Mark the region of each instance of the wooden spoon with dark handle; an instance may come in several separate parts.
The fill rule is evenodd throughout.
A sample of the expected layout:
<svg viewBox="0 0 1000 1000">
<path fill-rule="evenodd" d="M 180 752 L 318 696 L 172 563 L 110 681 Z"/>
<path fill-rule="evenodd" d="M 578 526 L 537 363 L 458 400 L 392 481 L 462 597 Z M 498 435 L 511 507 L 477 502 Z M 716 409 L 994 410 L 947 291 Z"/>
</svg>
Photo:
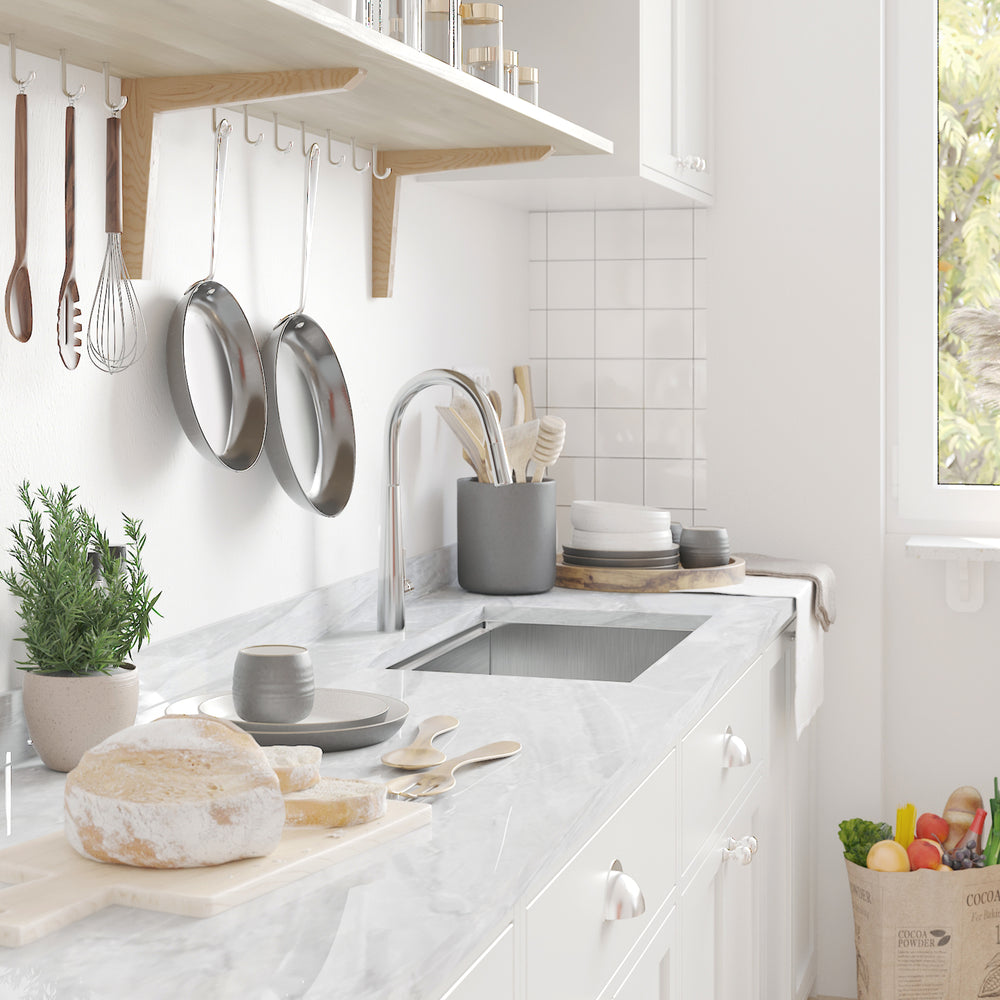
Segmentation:
<svg viewBox="0 0 1000 1000">
<path fill-rule="evenodd" d="M 57 324 L 59 354 L 65 367 L 71 370 L 76 368 L 80 359 L 82 325 L 79 293 L 75 275 L 75 108 L 71 105 L 66 108 L 65 131 L 65 265 L 59 291 L 58 319 Z"/>
<path fill-rule="evenodd" d="M 26 94 L 20 93 L 16 96 L 15 117 L 14 193 L 15 203 L 15 261 L 6 287 L 5 300 L 5 310 L 8 329 L 17 341 L 26 342 L 32 334 L 32 307 L 29 277 L 26 260 L 27 224 L 28 200 L 27 195 L 27 112 Z"/>
</svg>

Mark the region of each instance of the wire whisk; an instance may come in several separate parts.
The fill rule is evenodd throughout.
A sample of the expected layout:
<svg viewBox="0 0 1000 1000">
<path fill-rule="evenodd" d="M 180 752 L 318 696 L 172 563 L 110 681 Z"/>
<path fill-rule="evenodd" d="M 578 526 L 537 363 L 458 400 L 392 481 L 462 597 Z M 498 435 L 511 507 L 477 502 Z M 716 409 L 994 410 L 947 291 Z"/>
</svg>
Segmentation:
<svg viewBox="0 0 1000 1000">
<path fill-rule="evenodd" d="M 145 323 L 125 263 L 122 251 L 121 158 L 121 119 L 116 114 L 107 120 L 106 226 L 107 247 L 96 293 L 88 321 L 87 338 L 88 355 L 96 367 L 110 374 L 122 371 L 137 361 L 144 351 L 147 337 Z"/>
</svg>

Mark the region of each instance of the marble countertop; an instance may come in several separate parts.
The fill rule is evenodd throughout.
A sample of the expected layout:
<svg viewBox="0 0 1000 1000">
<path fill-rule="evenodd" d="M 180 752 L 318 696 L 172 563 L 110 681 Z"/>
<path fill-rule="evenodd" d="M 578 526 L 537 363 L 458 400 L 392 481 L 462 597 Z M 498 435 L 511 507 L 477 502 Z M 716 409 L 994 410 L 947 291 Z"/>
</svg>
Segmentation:
<svg viewBox="0 0 1000 1000">
<path fill-rule="evenodd" d="M 378 761 L 386 750 L 409 743 L 420 720 L 435 714 L 454 714 L 462 724 L 436 742 L 449 756 L 498 739 L 517 739 L 524 749 L 515 757 L 459 772 L 458 789 L 434 800 L 431 825 L 204 921 L 113 906 L 31 944 L 0 953 L 0 993 L 6 996 L 113 1000 L 140 992 L 144 998 L 350 998 L 354 1000 L 435 999 L 508 922 L 517 899 L 543 885 L 664 756 L 664 752 L 793 618 L 792 599 L 694 593 L 623 595 L 557 590 L 533 597 L 487 598 L 445 586 L 408 599 L 406 633 L 381 635 L 374 630 L 374 580 L 350 586 L 339 585 L 150 647 L 137 658 L 142 674 L 141 721 L 161 715 L 166 704 L 190 694 L 227 691 L 235 651 L 252 642 L 294 642 L 310 647 L 318 686 L 381 692 L 406 701 L 411 713 L 401 730 L 383 745 L 323 756 L 323 774 L 386 779 L 399 774 Z M 658 615 L 700 627 L 631 684 L 386 670 L 385 666 L 484 619 L 650 625 Z M 63 776 L 27 761 L 13 768 L 10 845 L 61 828 Z"/>
</svg>

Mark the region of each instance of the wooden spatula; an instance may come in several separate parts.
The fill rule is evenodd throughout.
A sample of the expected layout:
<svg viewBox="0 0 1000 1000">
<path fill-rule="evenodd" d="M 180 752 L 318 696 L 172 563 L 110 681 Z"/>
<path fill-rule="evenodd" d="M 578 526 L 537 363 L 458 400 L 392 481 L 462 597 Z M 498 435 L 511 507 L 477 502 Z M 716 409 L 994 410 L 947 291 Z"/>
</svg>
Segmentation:
<svg viewBox="0 0 1000 1000">
<path fill-rule="evenodd" d="M 506 449 L 511 469 L 516 483 L 527 483 L 526 468 L 533 455 L 538 438 L 539 420 L 535 420 L 503 429 L 504 444 Z"/>
</svg>

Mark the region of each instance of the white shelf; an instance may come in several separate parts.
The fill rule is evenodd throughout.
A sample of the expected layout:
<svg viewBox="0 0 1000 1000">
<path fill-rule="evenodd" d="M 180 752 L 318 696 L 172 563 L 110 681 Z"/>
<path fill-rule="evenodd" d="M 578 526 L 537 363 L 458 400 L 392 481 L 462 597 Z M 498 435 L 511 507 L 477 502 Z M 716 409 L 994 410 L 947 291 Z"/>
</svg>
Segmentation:
<svg viewBox="0 0 1000 1000">
<path fill-rule="evenodd" d="M 0 0 L 0 33 L 16 33 L 18 49 L 57 59 L 63 48 L 70 63 L 98 71 L 108 61 L 114 75 L 125 78 L 229 74 L 332 67 L 360 67 L 367 76 L 355 89 L 344 93 L 278 99 L 261 104 L 290 126 L 304 121 L 315 130 L 386 149 L 431 149 L 510 146 L 553 146 L 555 155 L 605 154 L 614 151 L 611 141 L 504 92 L 310 0 L 19 0 Z M 30 57 L 21 60 L 24 72 L 30 71 Z"/>
<path fill-rule="evenodd" d="M 963 612 L 974 612 L 982 608 L 984 593 L 984 579 L 983 562 L 1000 562 L 1000 538 L 959 536 L 912 536 L 905 544 L 906 555 L 913 558 L 945 560 L 945 590 L 946 602 L 952 610 Z"/>
</svg>

